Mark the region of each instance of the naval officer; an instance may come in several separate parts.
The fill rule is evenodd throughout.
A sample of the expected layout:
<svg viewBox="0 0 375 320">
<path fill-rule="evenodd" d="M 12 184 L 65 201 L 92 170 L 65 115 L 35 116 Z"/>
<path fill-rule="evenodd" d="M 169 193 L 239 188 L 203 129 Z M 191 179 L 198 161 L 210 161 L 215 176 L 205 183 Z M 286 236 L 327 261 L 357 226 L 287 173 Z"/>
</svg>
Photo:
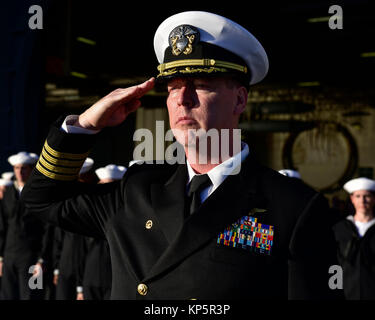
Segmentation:
<svg viewBox="0 0 375 320">
<path fill-rule="evenodd" d="M 154 48 L 159 63 L 156 81 L 164 84 L 168 90 L 167 105 L 171 127 L 186 156 L 186 162 L 171 164 L 142 164 L 130 167 L 120 182 L 78 188 L 76 181 L 79 168 L 95 142 L 97 132 L 122 123 L 128 115 L 140 106 L 140 98 L 154 87 L 154 77 L 139 85 L 113 91 L 78 116 L 72 115 L 53 124 L 32 177 L 24 190 L 23 199 L 36 215 L 69 230 L 91 236 L 105 237 L 109 244 L 112 269 L 112 299 L 238 299 L 255 298 L 324 299 L 330 297 L 331 292 L 328 287 L 329 266 L 336 263 L 334 241 L 331 226 L 324 222 L 329 212 L 326 199 L 320 194 L 295 179 L 290 179 L 258 163 L 248 145 L 235 140 L 239 118 L 246 105 L 249 87 L 263 80 L 268 70 L 268 58 L 260 42 L 247 30 L 230 19 L 209 12 L 191 11 L 173 15 L 161 23 L 154 36 Z M 206 150 L 197 142 L 201 136 L 194 133 L 211 131 L 226 132 L 231 137 L 225 144 L 223 138 Z"/>
</svg>

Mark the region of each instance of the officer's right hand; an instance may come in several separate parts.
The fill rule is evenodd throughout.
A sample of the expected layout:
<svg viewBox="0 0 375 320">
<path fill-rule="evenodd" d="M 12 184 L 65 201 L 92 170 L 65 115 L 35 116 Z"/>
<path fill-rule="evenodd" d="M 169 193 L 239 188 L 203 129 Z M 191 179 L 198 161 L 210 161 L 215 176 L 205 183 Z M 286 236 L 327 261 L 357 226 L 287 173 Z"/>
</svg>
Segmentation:
<svg viewBox="0 0 375 320">
<path fill-rule="evenodd" d="M 106 127 L 116 126 L 123 122 L 129 114 L 137 109 L 141 104 L 139 99 L 154 87 L 155 78 L 151 78 L 142 84 L 123 89 L 116 89 L 101 99 L 79 116 L 78 121 L 73 125 L 92 130 L 100 130 Z"/>
</svg>

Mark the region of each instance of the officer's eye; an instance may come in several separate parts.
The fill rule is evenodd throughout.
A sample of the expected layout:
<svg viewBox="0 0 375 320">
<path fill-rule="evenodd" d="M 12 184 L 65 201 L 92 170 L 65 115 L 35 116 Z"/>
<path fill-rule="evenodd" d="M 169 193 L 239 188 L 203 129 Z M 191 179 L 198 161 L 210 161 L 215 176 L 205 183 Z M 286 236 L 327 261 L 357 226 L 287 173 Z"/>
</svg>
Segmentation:
<svg viewBox="0 0 375 320">
<path fill-rule="evenodd" d="M 198 88 L 208 88 L 208 86 L 204 84 L 196 84 L 195 87 Z"/>
<path fill-rule="evenodd" d="M 167 87 L 168 91 L 169 92 L 174 91 L 181 88 L 182 86 L 182 85 L 181 81 L 180 81 L 174 80 L 176 81 L 171 81 L 168 85 Z"/>
<path fill-rule="evenodd" d="M 196 89 L 205 90 L 211 90 L 211 86 L 209 84 L 205 82 L 200 82 L 202 83 L 195 83 L 195 87 Z"/>
<path fill-rule="evenodd" d="M 170 85 L 172 86 L 168 86 L 168 93 L 170 93 L 177 90 L 181 88 L 181 86 L 177 85 Z"/>
</svg>

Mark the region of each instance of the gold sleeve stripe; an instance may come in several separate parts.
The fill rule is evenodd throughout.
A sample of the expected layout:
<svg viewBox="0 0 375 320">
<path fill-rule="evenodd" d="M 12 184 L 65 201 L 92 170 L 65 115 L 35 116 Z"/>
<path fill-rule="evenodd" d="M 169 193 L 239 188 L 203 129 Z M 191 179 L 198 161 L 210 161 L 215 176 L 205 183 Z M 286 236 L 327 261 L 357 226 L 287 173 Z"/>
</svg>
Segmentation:
<svg viewBox="0 0 375 320">
<path fill-rule="evenodd" d="M 81 167 L 83 160 L 79 159 L 80 160 L 65 160 L 53 157 L 47 152 L 45 148 L 43 148 L 42 153 L 43 158 L 49 162 L 50 163 L 59 166 L 63 166 L 75 168 L 77 167 Z"/>
<path fill-rule="evenodd" d="M 79 172 L 81 168 L 81 165 L 80 167 L 72 168 L 61 167 L 50 164 L 43 158 L 43 156 L 39 158 L 39 162 L 47 169 L 56 173 L 61 173 L 78 175 Z"/>
<path fill-rule="evenodd" d="M 89 151 L 85 153 L 81 154 L 69 153 L 65 153 L 57 151 L 51 148 L 48 144 L 47 140 L 46 139 L 44 146 L 48 153 L 57 158 L 65 159 L 70 160 L 82 160 L 86 159 L 89 153 Z"/>
<path fill-rule="evenodd" d="M 186 59 L 182 60 L 174 61 L 170 62 L 161 64 L 156 68 L 160 71 L 160 74 L 163 74 L 165 70 L 181 67 L 199 66 L 204 67 L 208 67 L 225 68 L 235 70 L 240 72 L 247 73 L 248 71 L 247 65 L 245 66 L 229 62 L 212 59 Z"/>
<path fill-rule="evenodd" d="M 77 175 L 62 175 L 51 172 L 50 172 L 42 167 L 42 165 L 38 162 L 36 166 L 37 170 L 47 177 L 55 180 L 68 181 L 72 181 L 77 179 Z"/>
</svg>

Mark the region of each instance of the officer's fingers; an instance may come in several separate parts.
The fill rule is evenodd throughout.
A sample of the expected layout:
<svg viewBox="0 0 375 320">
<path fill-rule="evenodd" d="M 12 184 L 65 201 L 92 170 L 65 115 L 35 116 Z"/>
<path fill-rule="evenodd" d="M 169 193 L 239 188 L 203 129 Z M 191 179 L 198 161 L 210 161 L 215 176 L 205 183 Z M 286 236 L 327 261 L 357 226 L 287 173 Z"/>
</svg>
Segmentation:
<svg viewBox="0 0 375 320">
<path fill-rule="evenodd" d="M 154 87 L 155 82 L 155 78 L 151 77 L 153 78 L 151 78 L 143 83 L 137 86 L 137 93 L 140 95 L 139 98 L 149 91 Z"/>
<path fill-rule="evenodd" d="M 102 126 L 105 127 L 109 127 L 116 126 L 123 122 L 130 113 L 134 111 L 139 107 L 140 107 L 141 103 L 139 100 L 131 100 L 130 102 L 122 104 L 113 111 L 105 120 L 105 125 Z"/>
<path fill-rule="evenodd" d="M 75 125 L 85 128 L 99 130 L 107 126 L 115 126 L 124 121 L 127 115 L 137 109 L 140 105 L 139 98 L 153 88 L 155 79 L 151 78 L 143 83 L 135 86 L 124 89 L 116 89 L 96 103 L 79 116 L 77 123 Z"/>
<path fill-rule="evenodd" d="M 122 103 L 126 103 L 132 101 L 130 100 L 138 99 L 140 98 L 154 87 L 155 78 L 151 78 L 150 79 L 138 85 L 123 89 L 118 89 L 113 92 L 112 98 Z"/>
</svg>

